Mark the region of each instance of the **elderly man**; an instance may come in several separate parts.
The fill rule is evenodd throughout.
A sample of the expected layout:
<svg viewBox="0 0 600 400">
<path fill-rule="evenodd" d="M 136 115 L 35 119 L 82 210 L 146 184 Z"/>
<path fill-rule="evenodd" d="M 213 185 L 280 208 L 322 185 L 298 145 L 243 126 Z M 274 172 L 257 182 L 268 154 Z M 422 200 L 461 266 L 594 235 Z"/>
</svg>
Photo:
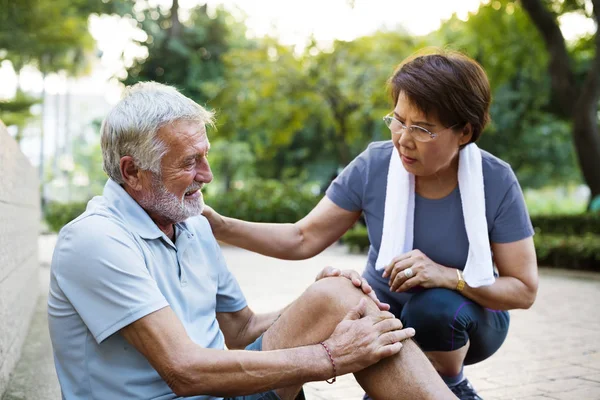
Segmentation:
<svg viewBox="0 0 600 400">
<path fill-rule="evenodd" d="M 201 188 L 213 178 L 207 159 L 210 146 L 204 125 L 212 123 L 212 114 L 169 86 L 143 82 L 128 89 L 123 99 L 108 113 L 102 128 L 103 166 L 109 177 L 103 195 L 90 200 L 86 212 L 61 230 L 52 263 L 49 304 L 49 324 L 58 375 L 64 399 L 170 399 L 191 396 L 195 399 L 294 399 L 304 382 L 329 379 L 352 372 L 373 399 L 428 398 L 453 398 L 422 352 L 408 339 L 415 331 L 402 328 L 401 323 L 344 277 L 329 277 L 316 281 L 298 300 L 282 310 L 268 314 L 253 314 L 235 279 L 228 270 L 206 219 L 200 215 L 203 207 Z M 324 270 L 322 277 L 333 274 Z"/>
</svg>

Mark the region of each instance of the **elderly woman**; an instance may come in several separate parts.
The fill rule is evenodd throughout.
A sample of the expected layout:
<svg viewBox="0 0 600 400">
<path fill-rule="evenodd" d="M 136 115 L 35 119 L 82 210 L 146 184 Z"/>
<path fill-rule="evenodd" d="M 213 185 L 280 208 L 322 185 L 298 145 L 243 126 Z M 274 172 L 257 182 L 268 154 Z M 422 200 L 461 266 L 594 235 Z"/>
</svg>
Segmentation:
<svg viewBox="0 0 600 400">
<path fill-rule="evenodd" d="M 368 293 L 372 288 L 380 300 L 389 304 L 393 313 L 401 318 L 404 325 L 416 328 L 416 340 L 453 392 L 461 399 L 480 399 L 463 374 L 463 366 L 480 362 L 495 353 L 503 343 L 508 330 L 510 309 L 528 309 L 535 300 L 538 282 L 536 258 L 532 237 L 534 233 L 519 184 L 510 165 L 475 145 L 489 120 L 490 89 L 486 74 L 476 62 L 459 53 L 442 52 L 411 58 L 400 65 L 389 81 L 394 108 L 384 119 L 391 132 L 391 140 L 371 143 L 331 184 L 322 200 L 306 217 L 294 224 L 264 224 L 246 222 L 221 216 L 208 207 L 205 213 L 218 239 L 263 254 L 284 259 L 305 259 L 318 254 L 341 237 L 364 213 L 371 245 L 362 281 L 356 274 L 344 273 Z"/>
</svg>

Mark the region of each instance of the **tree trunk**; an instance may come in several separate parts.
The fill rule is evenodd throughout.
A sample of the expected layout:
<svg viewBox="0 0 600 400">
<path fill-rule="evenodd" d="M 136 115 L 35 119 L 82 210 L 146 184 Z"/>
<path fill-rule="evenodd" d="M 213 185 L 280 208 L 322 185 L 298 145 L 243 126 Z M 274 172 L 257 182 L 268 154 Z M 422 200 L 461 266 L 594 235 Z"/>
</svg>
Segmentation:
<svg viewBox="0 0 600 400">
<path fill-rule="evenodd" d="M 570 58 L 567 52 L 565 41 L 555 16 L 544 6 L 540 0 L 521 0 L 523 7 L 540 33 L 550 54 L 549 71 L 551 77 L 553 97 L 560 106 L 560 110 L 556 110 L 557 115 L 571 119 L 573 124 L 572 135 L 581 171 L 585 181 L 591 191 L 591 200 L 600 194 L 600 133 L 598 129 L 598 102 L 600 95 L 600 29 L 597 28 L 594 39 L 595 47 L 595 55 L 584 82 L 580 87 L 576 86 Z M 597 27 L 600 26 L 600 0 L 591 0 L 594 7 L 593 11 Z"/>
<path fill-rule="evenodd" d="M 347 130 L 347 126 L 346 117 L 343 115 L 338 115 L 339 130 L 336 130 L 336 138 L 335 142 L 338 153 L 340 164 L 344 166 L 348 165 L 352 161 L 352 157 L 350 149 L 346 141 Z"/>
<path fill-rule="evenodd" d="M 179 0 L 173 0 L 172 6 L 171 9 L 171 27 L 169 33 L 170 38 L 178 38 L 181 32 L 181 23 L 178 17 L 179 4 Z"/>
</svg>

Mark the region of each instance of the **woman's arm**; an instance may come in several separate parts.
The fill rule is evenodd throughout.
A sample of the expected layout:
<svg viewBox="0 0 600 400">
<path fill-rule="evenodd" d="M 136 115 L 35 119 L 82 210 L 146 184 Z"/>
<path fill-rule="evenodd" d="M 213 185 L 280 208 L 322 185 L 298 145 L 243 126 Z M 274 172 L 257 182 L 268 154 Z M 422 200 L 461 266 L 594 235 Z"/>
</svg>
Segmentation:
<svg viewBox="0 0 600 400">
<path fill-rule="evenodd" d="M 526 309 L 532 305 L 536 297 L 538 284 L 537 264 L 533 238 L 529 237 L 515 242 L 507 243 L 492 243 L 494 258 L 500 275 L 492 285 L 475 288 L 465 285 L 461 294 L 487 308 L 498 310 L 506 310 L 519 308 Z M 441 287 L 456 290 L 458 282 L 457 270 L 435 263 L 418 249 L 396 257 L 386 268 L 383 277 L 389 277 L 391 291 L 402 292 L 417 286 L 428 288 Z M 411 277 L 407 278 L 404 271 L 411 267 Z"/>
<path fill-rule="evenodd" d="M 255 223 L 222 216 L 208 206 L 203 213 L 210 223 L 214 234 L 218 240 L 255 252 L 280 259 L 297 260 L 309 258 L 318 254 L 337 240 L 358 220 L 361 211 L 348 211 L 338 206 L 325 196 L 310 213 L 302 219 L 294 224 Z"/>
<path fill-rule="evenodd" d="M 510 243 L 492 243 L 494 258 L 500 276 L 496 280 L 494 284 L 477 288 L 471 288 L 467 284 L 461 294 L 485 307 L 498 310 L 527 309 L 533 305 L 537 294 L 538 284 L 538 276 L 536 255 L 532 236 L 519 241 Z M 459 280 L 456 275 L 453 281 L 454 289 Z"/>
</svg>

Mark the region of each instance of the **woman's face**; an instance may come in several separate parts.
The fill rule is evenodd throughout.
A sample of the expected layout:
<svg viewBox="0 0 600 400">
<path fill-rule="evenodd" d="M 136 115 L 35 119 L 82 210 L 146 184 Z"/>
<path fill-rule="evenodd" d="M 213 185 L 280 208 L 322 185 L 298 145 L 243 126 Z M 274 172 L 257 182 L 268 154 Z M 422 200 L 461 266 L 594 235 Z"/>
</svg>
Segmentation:
<svg viewBox="0 0 600 400">
<path fill-rule="evenodd" d="M 460 146 L 469 142 L 471 135 L 469 123 L 460 134 L 455 129 L 448 129 L 433 115 L 426 116 L 422 111 L 415 107 L 404 93 L 401 91 L 394 112 L 394 117 L 407 126 L 416 125 L 424 128 L 433 133 L 438 134 L 436 138 L 427 142 L 421 142 L 414 139 L 406 129 L 402 130 L 400 134 L 392 133 L 392 140 L 401 157 L 402 163 L 405 169 L 416 176 L 425 177 L 438 175 L 451 167 L 458 153 Z"/>
</svg>

